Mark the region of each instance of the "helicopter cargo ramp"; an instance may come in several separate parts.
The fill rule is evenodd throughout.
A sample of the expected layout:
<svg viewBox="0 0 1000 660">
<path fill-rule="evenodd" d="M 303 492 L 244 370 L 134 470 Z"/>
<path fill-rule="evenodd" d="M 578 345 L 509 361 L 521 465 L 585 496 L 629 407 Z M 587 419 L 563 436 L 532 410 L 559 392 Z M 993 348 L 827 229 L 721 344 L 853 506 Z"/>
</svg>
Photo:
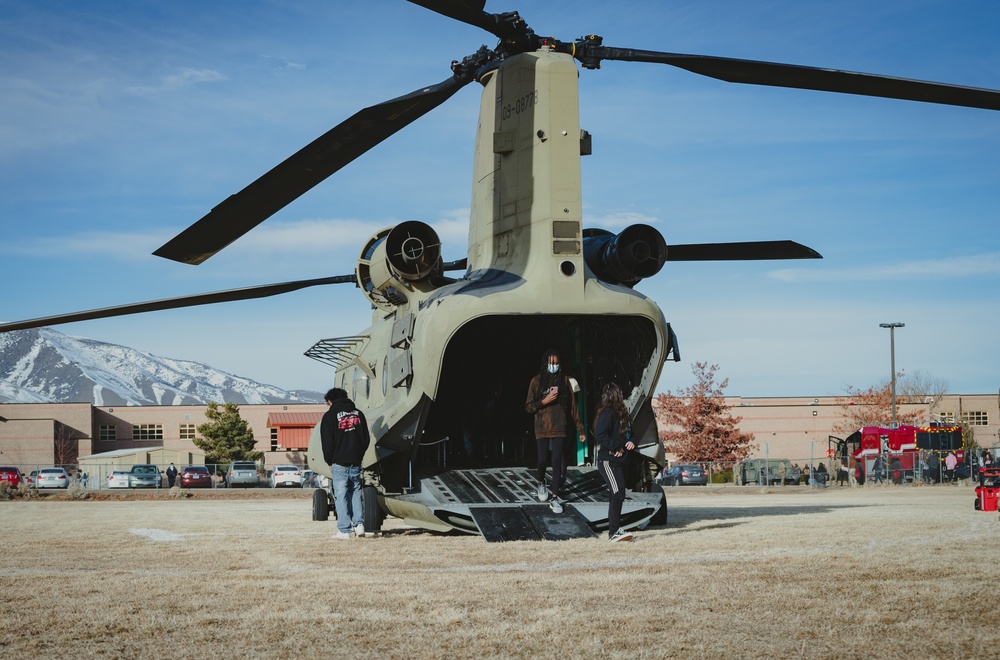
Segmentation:
<svg viewBox="0 0 1000 660">
<path fill-rule="evenodd" d="M 536 494 L 535 469 L 523 467 L 452 470 L 422 478 L 414 492 L 392 498 L 405 506 L 404 518 L 413 524 L 441 530 L 450 529 L 481 535 L 489 542 L 524 540 L 563 540 L 575 538 L 594 538 L 597 533 L 607 530 L 608 492 L 599 474 L 594 467 L 568 467 L 561 499 L 564 509 L 562 513 L 553 513 L 547 503 L 539 503 Z M 628 529 L 643 528 L 665 510 L 666 504 L 663 492 L 649 493 L 628 491 L 622 512 L 622 526 Z"/>
</svg>

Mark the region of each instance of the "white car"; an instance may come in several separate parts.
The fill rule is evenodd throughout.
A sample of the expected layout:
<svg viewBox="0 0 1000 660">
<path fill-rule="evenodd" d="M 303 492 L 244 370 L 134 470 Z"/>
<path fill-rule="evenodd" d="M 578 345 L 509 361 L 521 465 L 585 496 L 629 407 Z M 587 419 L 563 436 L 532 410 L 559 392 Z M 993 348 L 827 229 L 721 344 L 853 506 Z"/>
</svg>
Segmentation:
<svg viewBox="0 0 1000 660">
<path fill-rule="evenodd" d="M 107 478 L 107 486 L 109 489 L 122 488 L 129 488 L 129 470 L 114 470 Z"/>
<path fill-rule="evenodd" d="M 301 469 L 293 465 L 280 465 L 275 467 L 268 479 L 269 485 L 273 488 L 280 486 L 298 487 L 299 488 L 303 487 L 303 475 Z"/>
<path fill-rule="evenodd" d="M 50 488 L 68 488 L 70 480 L 69 476 L 65 469 L 61 468 L 45 468 L 40 470 L 36 476 L 35 484 L 37 489 Z"/>
</svg>

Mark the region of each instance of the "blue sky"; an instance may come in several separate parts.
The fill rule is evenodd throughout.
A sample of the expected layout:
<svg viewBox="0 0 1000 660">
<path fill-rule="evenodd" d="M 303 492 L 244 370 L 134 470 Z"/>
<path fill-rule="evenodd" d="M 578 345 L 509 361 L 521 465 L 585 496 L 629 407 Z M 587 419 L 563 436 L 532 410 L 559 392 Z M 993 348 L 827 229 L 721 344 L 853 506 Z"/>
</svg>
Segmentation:
<svg viewBox="0 0 1000 660">
<path fill-rule="evenodd" d="M 366 238 L 379 228 L 412 218 L 431 223 L 443 238 L 445 260 L 464 258 L 471 183 L 470 168 L 479 92 L 476 84 L 335 175 L 208 262 L 194 268 L 151 256 L 153 250 L 283 159 L 359 109 L 446 79 L 450 62 L 494 41 L 492 36 L 400 0 L 357 2 L 73 2 L 0 0 L 0 319 L 14 320 L 221 289 L 349 273 Z M 880 322 L 905 322 L 896 335 L 896 368 L 945 380 L 953 393 L 990 393 L 1000 388 L 1000 321 L 1000 112 L 725 83 L 661 65 L 607 62 L 601 71 L 581 71 L 581 124 L 594 135 L 594 154 L 583 160 L 585 226 L 619 229 L 633 222 L 651 222 L 671 243 L 793 239 L 821 251 L 824 261 L 670 265 L 637 288 L 657 300 L 678 335 L 684 362 L 666 364 L 659 392 L 688 385 L 694 360 L 718 364 L 729 394 L 747 396 L 831 395 L 889 377 L 889 337 Z M 698 1 L 490 3 L 488 11 L 518 9 L 536 31 L 566 40 L 597 32 L 607 45 L 793 63 L 1000 89 L 1000 2 L 980 1 Z M 371 322 L 368 302 L 350 285 L 322 287 L 274 298 L 59 326 L 64 333 L 119 343 L 160 355 L 194 360 L 287 389 L 329 387 L 333 370 L 302 355 L 317 339 L 355 334 Z"/>
</svg>

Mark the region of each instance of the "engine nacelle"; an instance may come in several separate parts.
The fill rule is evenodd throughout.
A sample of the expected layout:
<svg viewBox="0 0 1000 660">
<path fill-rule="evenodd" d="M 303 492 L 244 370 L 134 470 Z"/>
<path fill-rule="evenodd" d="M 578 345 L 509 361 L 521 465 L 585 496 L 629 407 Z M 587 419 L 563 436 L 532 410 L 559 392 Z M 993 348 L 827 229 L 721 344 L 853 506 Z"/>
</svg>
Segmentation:
<svg viewBox="0 0 1000 660">
<path fill-rule="evenodd" d="M 617 235 L 603 229 L 588 229 L 583 232 L 583 242 L 584 258 L 591 271 L 600 279 L 608 283 L 625 285 L 631 287 L 643 279 L 650 277 L 659 272 L 667 258 L 667 246 L 665 240 L 658 230 L 648 225 L 639 224 L 629 226 Z"/>
<path fill-rule="evenodd" d="M 440 240 L 433 228 L 423 222 L 415 221 L 408 221 L 395 226 L 388 234 L 385 241 L 386 256 L 394 272 L 401 278 L 407 281 L 422 281 L 437 271 L 440 264 L 441 248 Z"/>
<path fill-rule="evenodd" d="M 407 303 L 414 284 L 422 283 L 439 272 L 441 267 L 441 248 L 440 241 L 434 229 L 425 223 L 417 221 L 406 221 L 396 226 L 380 230 L 367 241 L 359 257 L 356 273 L 358 285 L 373 304 L 387 311 Z"/>
</svg>

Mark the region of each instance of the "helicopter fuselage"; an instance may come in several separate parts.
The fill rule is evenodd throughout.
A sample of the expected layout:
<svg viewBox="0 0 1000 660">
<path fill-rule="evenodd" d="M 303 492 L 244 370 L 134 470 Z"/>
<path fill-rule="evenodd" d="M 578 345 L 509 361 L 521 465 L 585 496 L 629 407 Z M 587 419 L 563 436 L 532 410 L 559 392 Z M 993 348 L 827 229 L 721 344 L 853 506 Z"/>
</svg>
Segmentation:
<svg viewBox="0 0 1000 660">
<path fill-rule="evenodd" d="M 503 436 L 506 444 L 530 441 L 524 394 L 546 348 L 557 348 L 580 387 L 578 405 L 588 424 L 596 410 L 602 385 L 614 381 L 623 389 L 632 410 L 640 453 L 654 466 L 664 458 L 649 403 L 667 353 L 677 347 L 659 306 L 629 286 L 600 279 L 588 266 L 584 254 L 580 159 L 588 144 L 579 122 L 576 64 L 570 56 L 544 50 L 513 56 L 481 77 L 483 93 L 475 148 L 467 273 L 457 280 L 421 276 L 419 253 L 435 244 L 437 235 L 413 222 L 377 233 L 366 245 L 359 261 L 359 283 L 374 305 L 372 326 L 358 337 L 339 340 L 336 381 L 367 414 L 374 441 L 365 459 L 366 480 L 387 496 L 412 487 L 413 467 L 421 448 L 450 439 L 454 445 L 468 430 L 468 421 L 491 396 L 502 412 L 485 433 Z M 467 449 L 458 459 L 469 465 L 495 466 L 504 461 L 494 447 Z M 329 472 L 317 447 L 310 446 L 309 466 L 321 474 Z M 584 463 L 593 444 L 584 444 L 577 456 Z M 383 500 L 385 510 L 394 513 L 392 497 Z M 412 250 L 398 248 L 410 241 Z"/>
</svg>

